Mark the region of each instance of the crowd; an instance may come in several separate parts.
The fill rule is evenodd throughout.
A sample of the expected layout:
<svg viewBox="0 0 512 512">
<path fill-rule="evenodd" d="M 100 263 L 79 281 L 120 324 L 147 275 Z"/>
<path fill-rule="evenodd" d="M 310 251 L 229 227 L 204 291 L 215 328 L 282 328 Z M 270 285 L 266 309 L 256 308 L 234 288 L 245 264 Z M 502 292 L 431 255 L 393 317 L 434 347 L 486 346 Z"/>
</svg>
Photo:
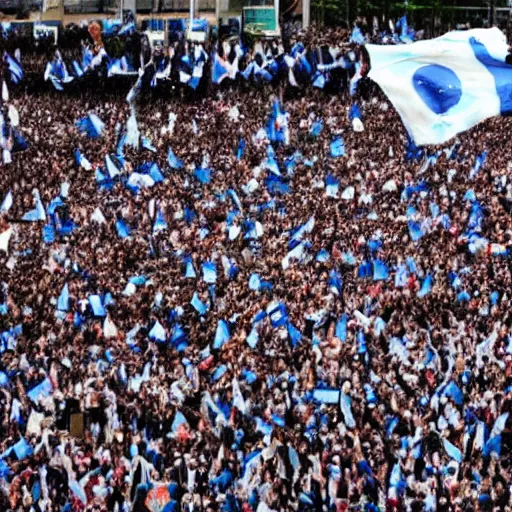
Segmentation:
<svg viewBox="0 0 512 512">
<path fill-rule="evenodd" d="M 512 121 L 505 118 L 490 119 L 443 147 L 418 149 L 408 139 L 398 116 L 381 92 L 370 84 L 354 100 L 358 108 L 316 89 L 283 94 L 269 85 L 223 91 L 190 102 L 175 96 L 127 105 L 124 95 L 84 89 L 80 97 L 54 91 L 28 95 L 21 84 L 4 97 L 4 116 L 17 126 L 29 148 L 13 153 L 1 167 L 0 202 L 0 510 L 35 512 L 125 511 L 446 511 L 511 510 L 512 386 L 511 246 L 512 166 L 507 150 Z"/>
</svg>

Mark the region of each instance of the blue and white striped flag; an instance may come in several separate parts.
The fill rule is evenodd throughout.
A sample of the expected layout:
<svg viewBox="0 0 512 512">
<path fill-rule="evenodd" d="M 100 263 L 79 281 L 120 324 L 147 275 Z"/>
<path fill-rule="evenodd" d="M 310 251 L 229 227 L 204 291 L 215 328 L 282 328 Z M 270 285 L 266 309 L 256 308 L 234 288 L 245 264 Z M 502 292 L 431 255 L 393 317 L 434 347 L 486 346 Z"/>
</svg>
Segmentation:
<svg viewBox="0 0 512 512">
<path fill-rule="evenodd" d="M 5 62 L 9 71 L 11 79 L 13 83 L 17 84 L 23 79 L 24 75 L 22 67 L 19 61 L 12 57 L 5 51 L 4 56 Z"/>
<path fill-rule="evenodd" d="M 505 35 L 497 28 L 462 31 L 453 31 L 433 40 L 419 41 L 412 44 L 392 46 L 366 45 L 371 61 L 369 77 L 380 85 L 400 115 L 407 130 L 417 145 L 441 144 L 489 117 L 512 113 L 512 66 L 505 63 L 508 48 Z"/>
</svg>

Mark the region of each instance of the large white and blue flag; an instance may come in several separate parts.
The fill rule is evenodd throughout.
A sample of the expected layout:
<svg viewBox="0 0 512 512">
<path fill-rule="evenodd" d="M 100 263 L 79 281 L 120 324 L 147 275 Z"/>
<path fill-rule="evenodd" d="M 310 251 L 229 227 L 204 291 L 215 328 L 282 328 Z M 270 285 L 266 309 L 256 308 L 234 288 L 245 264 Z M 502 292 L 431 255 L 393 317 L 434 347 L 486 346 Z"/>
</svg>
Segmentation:
<svg viewBox="0 0 512 512">
<path fill-rule="evenodd" d="M 478 123 L 490 117 L 512 113 L 512 66 L 505 62 L 508 51 L 505 35 L 497 28 L 462 31 L 453 31 L 433 40 L 420 41 L 407 45 L 392 46 L 366 45 L 371 61 L 370 78 L 379 84 L 400 115 L 407 130 L 417 145 L 436 144 L 444 143 L 459 133 L 469 129 Z"/>
</svg>

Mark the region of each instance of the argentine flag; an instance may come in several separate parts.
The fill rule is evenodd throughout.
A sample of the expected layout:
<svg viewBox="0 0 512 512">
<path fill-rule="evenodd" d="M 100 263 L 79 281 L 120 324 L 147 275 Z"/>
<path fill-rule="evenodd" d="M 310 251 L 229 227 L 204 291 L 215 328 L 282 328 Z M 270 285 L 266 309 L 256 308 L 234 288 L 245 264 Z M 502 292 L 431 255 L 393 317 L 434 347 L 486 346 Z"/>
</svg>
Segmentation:
<svg viewBox="0 0 512 512">
<path fill-rule="evenodd" d="M 395 46 L 366 45 L 371 61 L 371 69 L 368 76 L 380 85 L 400 115 L 407 130 L 417 145 L 442 144 L 461 132 L 466 131 L 478 123 L 490 117 L 512 113 L 512 66 L 505 63 L 508 48 L 504 34 L 497 28 L 450 32 L 436 39 Z"/>
</svg>

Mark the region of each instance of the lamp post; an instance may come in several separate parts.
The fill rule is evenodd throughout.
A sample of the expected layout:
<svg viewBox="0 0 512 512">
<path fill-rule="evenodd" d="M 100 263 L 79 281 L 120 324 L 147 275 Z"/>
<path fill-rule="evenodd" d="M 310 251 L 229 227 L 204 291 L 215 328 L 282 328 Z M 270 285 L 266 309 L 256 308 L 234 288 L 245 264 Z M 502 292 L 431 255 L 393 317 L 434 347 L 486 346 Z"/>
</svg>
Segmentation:
<svg viewBox="0 0 512 512">
<path fill-rule="evenodd" d="M 307 28 L 309 26 L 310 22 L 310 0 L 302 0 L 302 24 L 303 28 Z"/>
</svg>

